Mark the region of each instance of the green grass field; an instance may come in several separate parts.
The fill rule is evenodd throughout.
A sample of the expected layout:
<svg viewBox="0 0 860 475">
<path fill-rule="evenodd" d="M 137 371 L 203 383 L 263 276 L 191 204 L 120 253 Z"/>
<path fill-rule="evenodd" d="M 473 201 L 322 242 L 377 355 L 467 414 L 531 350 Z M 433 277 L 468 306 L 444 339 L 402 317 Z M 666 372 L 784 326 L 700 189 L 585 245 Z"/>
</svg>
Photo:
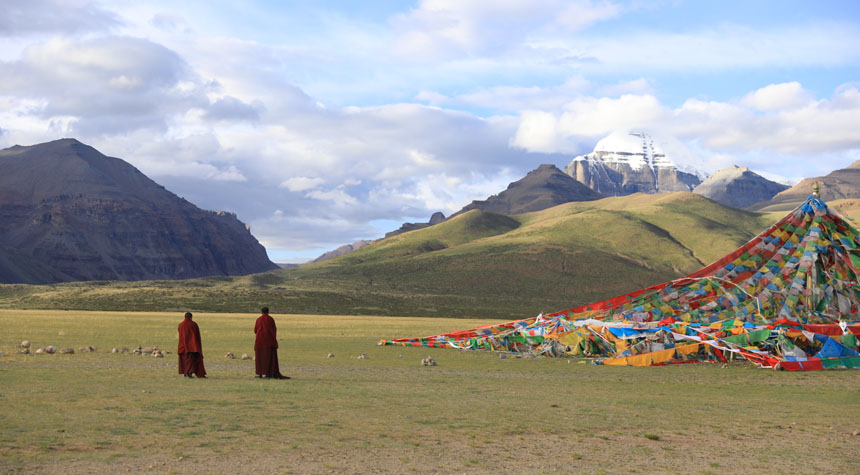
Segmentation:
<svg viewBox="0 0 860 475">
<path fill-rule="evenodd" d="M 283 372 L 294 378 L 286 382 L 253 379 L 253 361 L 224 360 L 225 352 L 252 352 L 254 314 L 195 314 L 202 331 L 209 380 L 187 380 L 176 373 L 176 355 L 165 358 L 111 354 L 111 347 L 156 345 L 175 352 L 176 330 L 182 314 L 1 310 L 0 321 L 0 401 L 0 473 L 114 473 L 121 472 L 196 473 L 440 472 L 565 473 L 663 472 L 682 473 L 857 473 L 860 437 L 850 435 L 860 428 L 860 371 L 776 372 L 743 365 L 682 365 L 660 368 L 603 367 L 566 359 L 500 359 L 498 354 L 432 349 L 375 346 L 380 338 L 423 336 L 497 321 L 466 319 L 276 315 L 282 347 L 279 354 Z M 27 338 L 35 347 L 97 345 L 99 352 L 68 355 L 16 355 L 14 345 Z M 440 363 L 437 367 L 420 367 L 420 359 L 430 355 Z"/>
</svg>

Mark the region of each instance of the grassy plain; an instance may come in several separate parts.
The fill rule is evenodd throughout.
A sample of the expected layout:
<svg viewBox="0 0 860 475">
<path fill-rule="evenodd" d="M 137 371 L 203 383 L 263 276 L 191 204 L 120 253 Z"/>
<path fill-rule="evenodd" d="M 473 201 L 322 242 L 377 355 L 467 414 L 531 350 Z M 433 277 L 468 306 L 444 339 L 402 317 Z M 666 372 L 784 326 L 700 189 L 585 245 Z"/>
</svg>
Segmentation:
<svg viewBox="0 0 860 475">
<path fill-rule="evenodd" d="M 603 367 L 565 359 L 500 359 L 497 354 L 434 349 L 375 346 L 380 338 L 421 336 L 492 322 L 470 319 L 276 315 L 282 347 L 280 354 L 283 371 L 295 379 L 284 381 L 253 380 L 253 361 L 224 360 L 225 352 L 251 353 L 253 314 L 195 314 L 202 331 L 209 380 L 187 380 L 176 374 L 174 353 L 163 359 L 110 353 L 111 347 L 154 345 L 174 351 L 179 313 L 145 313 L 1 310 L 0 321 L 0 399 L 0 473 L 58 473 L 150 472 L 159 473 L 366 473 L 539 473 L 556 472 L 781 473 L 857 473 L 860 437 L 850 435 L 860 427 L 860 371 L 777 372 L 744 366 L 688 365 L 660 368 Z M 75 347 L 95 344 L 99 352 L 68 355 L 9 355 L 24 338 L 39 346 Z M 437 367 L 420 367 L 419 360 L 430 354 L 440 363 Z"/>
</svg>

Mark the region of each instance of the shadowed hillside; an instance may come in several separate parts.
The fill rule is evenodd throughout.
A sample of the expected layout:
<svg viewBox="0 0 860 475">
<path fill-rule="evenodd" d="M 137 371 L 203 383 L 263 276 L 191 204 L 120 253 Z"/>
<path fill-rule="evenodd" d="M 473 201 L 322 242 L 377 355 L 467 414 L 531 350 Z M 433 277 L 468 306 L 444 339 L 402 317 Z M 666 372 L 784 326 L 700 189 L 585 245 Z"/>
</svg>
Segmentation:
<svg viewBox="0 0 860 475">
<path fill-rule="evenodd" d="M 316 264 L 242 277 L 222 277 L 187 280 L 128 283 L 109 282 L 0 287 L 0 305 L 10 307 L 146 310 L 252 311 L 265 303 L 278 313 L 480 316 L 504 318 L 526 316 L 610 297 L 690 273 L 734 250 L 771 224 L 776 218 L 727 207 L 688 192 L 655 195 L 641 194 L 568 204 L 512 217 L 474 210 L 437 225 L 375 242 L 354 252 Z"/>
<path fill-rule="evenodd" d="M 105 156 L 93 148 L 71 138 L 30 146 L 16 146 L 0 151 L 0 282 L 41 283 L 111 279 L 126 280 L 162 279 L 180 279 L 214 275 L 243 275 L 275 269 L 276 265 L 269 260 L 264 249 L 234 213 L 202 210 L 165 189 L 123 160 Z"/>
</svg>

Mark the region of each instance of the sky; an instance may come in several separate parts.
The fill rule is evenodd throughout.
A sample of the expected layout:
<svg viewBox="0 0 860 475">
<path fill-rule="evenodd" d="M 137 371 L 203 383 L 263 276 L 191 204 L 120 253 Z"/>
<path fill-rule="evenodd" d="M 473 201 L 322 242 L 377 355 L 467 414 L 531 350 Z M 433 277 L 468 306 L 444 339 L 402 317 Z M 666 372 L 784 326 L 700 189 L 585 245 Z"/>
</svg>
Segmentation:
<svg viewBox="0 0 860 475">
<path fill-rule="evenodd" d="M 303 262 L 344 244 L 381 237 L 405 221 L 427 221 L 434 211 L 451 214 L 474 199 L 487 199 L 544 162 L 564 168 L 573 157 L 590 152 L 598 140 L 616 131 L 643 130 L 678 141 L 706 173 L 737 164 L 785 182 L 826 174 L 860 159 L 860 2 L 567 0 L 284 1 L 4 0 L 0 24 L 0 148 L 72 137 L 131 164 L 173 192 L 206 209 L 235 211 L 277 262 Z"/>
</svg>

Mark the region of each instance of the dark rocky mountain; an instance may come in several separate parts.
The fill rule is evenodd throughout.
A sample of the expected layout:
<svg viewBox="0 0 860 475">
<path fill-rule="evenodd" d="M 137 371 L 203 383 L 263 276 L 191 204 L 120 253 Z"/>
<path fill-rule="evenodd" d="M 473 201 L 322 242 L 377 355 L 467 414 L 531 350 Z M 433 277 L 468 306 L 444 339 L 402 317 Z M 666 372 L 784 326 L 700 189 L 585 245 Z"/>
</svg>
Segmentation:
<svg viewBox="0 0 860 475">
<path fill-rule="evenodd" d="M 639 192 L 648 193 L 656 193 L 682 191 L 692 191 L 701 181 L 702 173 L 691 169 L 686 171 L 681 170 L 664 152 L 662 146 L 649 135 L 643 132 L 616 132 L 599 141 L 596 145 L 592 153 L 575 157 L 565 169 L 566 173 L 593 190 L 608 196 L 622 196 Z"/>
<path fill-rule="evenodd" d="M 320 262 L 327 260 L 346 254 L 350 253 L 363 247 L 369 244 L 374 241 L 364 240 L 360 240 L 354 243 L 341 246 L 334 250 L 326 252 L 318 257 L 312 261 L 313 263 Z"/>
<path fill-rule="evenodd" d="M 446 218 L 442 212 L 434 212 L 427 223 L 417 223 L 405 222 L 401 227 L 396 230 L 386 233 L 384 237 L 386 238 L 394 236 L 419 229 L 421 229 L 438 224 L 446 220 Z"/>
<path fill-rule="evenodd" d="M 265 250 L 233 212 L 202 210 L 151 180 L 125 161 L 106 156 L 72 138 L 31 146 L 16 146 L 0 151 L 0 282 L 45 283 L 78 280 L 118 280 L 179 279 L 216 275 L 243 275 L 279 268 L 267 258 Z"/>
<path fill-rule="evenodd" d="M 510 184 L 504 191 L 485 200 L 475 200 L 450 217 L 453 217 L 474 209 L 508 215 L 512 215 L 542 210 L 565 203 L 577 201 L 591 201 L 603 198 L 604 196 L 572 178 L 553 165 L 545 164 L 530 172 L 523 178 Z"/>
<path fill-rule="evenodd" d="M 744 208 L 753 204 L 773 198 L 776 194 L 789 188 L 788 186 L 767 179 L 745 167 L 735 167 L 717 171 L 694 189 L 693 192 L 699 194 L 719 203 L 737 208 Z"/>
<path fill-rule="evenodd" d="M 824 177 L 806 178 L 794 186 L 777 194 L 769 200 L 756 203 L 748 208 L 761 211 L 790 211 L 799 205 L 812 194 L 813 184 L 817 181 L 820 185 L 820 196 L 826 202 L 842 199 L 860 198 L 860 161 L 856 161 L 847 167 L 832 172 Z"/>
</svg>

